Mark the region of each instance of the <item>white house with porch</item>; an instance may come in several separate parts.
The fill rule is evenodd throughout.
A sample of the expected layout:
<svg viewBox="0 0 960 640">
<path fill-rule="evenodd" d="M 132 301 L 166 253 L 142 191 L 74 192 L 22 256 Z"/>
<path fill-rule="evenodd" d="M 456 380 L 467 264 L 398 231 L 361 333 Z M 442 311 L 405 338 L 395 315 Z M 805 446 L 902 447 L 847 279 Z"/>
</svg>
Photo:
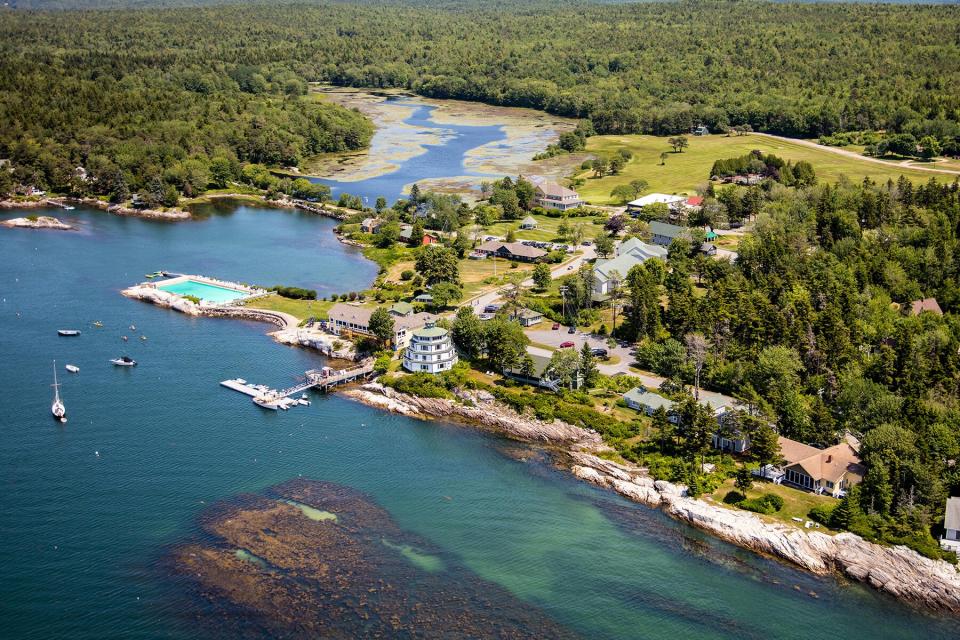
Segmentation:
<svg viewBox="0 0 960 640">
<path fill-rule="evenodd" d="M 563 211 L 576 208 L 583 204 L 578 193 L 575 191 L 562 186 L 554 182 L 544 181 L 536 184 L 534 199 L 535 204 L 546 209 L 553 209 Z"/>
</svg>

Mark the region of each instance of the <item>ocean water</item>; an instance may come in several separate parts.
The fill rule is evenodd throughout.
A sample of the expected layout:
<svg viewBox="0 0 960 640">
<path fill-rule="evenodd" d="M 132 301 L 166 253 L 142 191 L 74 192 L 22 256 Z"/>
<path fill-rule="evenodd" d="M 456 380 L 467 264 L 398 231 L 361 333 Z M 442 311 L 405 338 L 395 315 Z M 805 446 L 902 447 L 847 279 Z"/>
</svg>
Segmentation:
<svg viewBox="0 0 960 640">
<path fill-rule="evenodd" d="M 265 335 L 269 325 L 226 319 L 194 318 L 121 297 L 120 290 L 160 269 L 263 285 L 281 284 L 316 289 L 322 296 L 366 288 L 376 275 L 376 266 L 333 238 L 333 221 L 303 213 L 225 204 L 200 208 L 194 222 L 168 223 L 116 217 L 97 211 L 48 212 L 78 225 L 78 232 L 0 230 L 0 639 L 136 639 L 217 637 L 216 629 L 200 628 L 184 602 L 183 583 L 170 574 L 169 550 L 198 534 L 197 516 L 213 503 L 299 477 L 335 482 L 362 490 L 388 511 L 401 528 L 426 539 L 485 580 L 496 583 L 587 639 L 764 638 L 807 640 L 820 637 L 955 639 L 958 622 L 920 613 L 856 584 L 816 577 L 712 539 L 661 514 L 578 481 L 555 468 L 544 454 L 465 427 L 386 414 L 334 395 L 313 395 L 313 406 L 266 412 L 218 382 L 235 376 L 281 388 L 324 361 L 310 351 L 278 345 Z M 457 175 L 464 151 L 498 136 L 496 127 L 467 127 L 390 177 L 397 185 L 422 177 L 421 168 L 433 166 L 439 175 Z M 49 415 L 53 359 L 57 360 L 69 422 L 56 424 Z M 388 540 L 408 561 L 428 572 L 447 571 L 447 561 Z M 126 354 L 140 362 L 136 368 L 116 368 L 107 361 Z M 81 328 L 79 338 L 58 337 L 58 328 Z M 330 515 L 304 505 L 305 516 L 320 520 Z M 365 188 L 389 195 L 385 181 Z M 67 362 L 81 367 L 77 375 L 62 370 Z"/>
<path fill-rule="evenodd" d="M 403 528 L 423 536 L 487 580 L 495 582 L 588 638 L 800 638 L 855 635 L 874 638 L 955 638 L 956 623 L 916 612 L 862 587 L 809 575 L 713 540 L 652 511 L 573 480 L 535 452 L 464 427 L 387 415 L 337 396 L 314 396 L 314 405 L 277 413 L 263 411 L 239 394 L 219 387 L 218 381 L 238 376 L 279 387 L 322 360 L 308 351 L 280 346 L 265 335 L 266 325 L 231 320 L 194 318 L 121 297 L 118 290 L 160 267 L 253 282 L 281 282 L 321 289 L 361 289 L 376 270 L 354 251 L 331 240 L 331 221 L 296 213 L 242 207 L 229 214 L 219 211 L 193 223 L 163 224 L 79 210 L 64 216 L 81 224 L 82 232 L 5 230 L 0 235 L 0 484 L 0 635 L 5 638 L 190 638 L 205 635 L 183 611 L 178 586 L 163 561 L 166 551 L 196 532 L 196 515 L 213 502 L 298 477 L 332 481 L 367 491 Z M 70 422 L 60 426 L 49 417 L 51 361 L 80 365 L 80 374 L 59 373 Z M 141 363 L 133 369 L 114 368 L 106 361 L 125 353 Z M 412 561 L 441 572 L 444 564 L 402 548 Z M 57 327 L 82 328 L 80 338 L 57 337 Z"/>
</svg>

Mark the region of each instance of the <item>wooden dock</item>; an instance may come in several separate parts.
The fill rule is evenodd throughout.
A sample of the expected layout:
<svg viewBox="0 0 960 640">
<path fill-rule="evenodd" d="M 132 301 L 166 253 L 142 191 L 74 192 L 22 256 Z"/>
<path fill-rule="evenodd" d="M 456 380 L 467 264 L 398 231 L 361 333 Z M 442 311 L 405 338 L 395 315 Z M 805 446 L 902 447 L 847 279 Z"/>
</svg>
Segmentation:
<svg viewBox="0 0 960 640">
<path fill-rule="evenodd" d="M 306 372 L 307 382 L 310 386 L 315 387 L 322 391 L 326 391 L 335 386 L 366 378 L 373 372 L 374 364 L 372 360 L 368 360 L 360 365 L 347 369 L 334 370 L 328 367 L 318 370 L 311 370 Z"/>
<path fill-rule="evenodd" d="M 373 372 L 373 361 L 369 360 L 357 366 L 346 369 L 336 369 L 328 367 L 306 371 L 304 381 L 288 388 L 278 390 L 269 388 L 264 385 L 253 384 L 239 378 L 220 381 L 221 386 L 225 387 L 251 397 L 258 405 L 273 410 L 277 408 L 286 409 L 296 404 L 290 397 L 302 393 L 311 388 L 315 388 L 323 392 L 329 391 L 333 387 L 366 378 Z"/>
</svg>

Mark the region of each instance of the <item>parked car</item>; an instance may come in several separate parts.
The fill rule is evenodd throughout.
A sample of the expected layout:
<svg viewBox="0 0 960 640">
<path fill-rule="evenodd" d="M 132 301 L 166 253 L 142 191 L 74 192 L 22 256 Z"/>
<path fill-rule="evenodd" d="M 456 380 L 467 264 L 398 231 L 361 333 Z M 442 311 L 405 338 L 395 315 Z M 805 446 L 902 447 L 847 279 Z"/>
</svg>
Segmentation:
<svg viewBox="0 0 960 640">
<path fill-rule="evenodd" d="M 604 348 L 593 348 L 591 351 L 592 355 L 596 357 L 604 358 L 604 359 L 608 358 L 608 350 Z"/>
<path fill-rule="evenodd" d="M 560 348 L 569 348 L 574 347 L 574 342 L 570 341 L 565 341 L 560 344 Z"/>
<path fill-rule="evenodd" d="M 559 330 L 560 326 L 560 324 L 555 322 L 552 326 L 552 330 Z"/>
<path fill-rule="evenodd" d="M 576 333 L 576 329 L 574 326 L 570 326 L 568 330 L 568 334 L 572 334 Z"/>
<path fill-rule="evenodd" d="M 500 309 L 502 305 L 496 304 L 489 304 L 484 307 L 484 313 L 496 313 Z"/>
</svg>

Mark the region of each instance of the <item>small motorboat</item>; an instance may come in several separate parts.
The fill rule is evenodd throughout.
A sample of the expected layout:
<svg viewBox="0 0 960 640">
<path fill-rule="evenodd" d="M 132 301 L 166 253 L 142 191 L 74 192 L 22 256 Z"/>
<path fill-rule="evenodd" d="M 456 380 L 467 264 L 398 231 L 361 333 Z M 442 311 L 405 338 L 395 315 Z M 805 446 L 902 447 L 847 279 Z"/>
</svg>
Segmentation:
<svg viewBox="0 0 960 640">
<path fill-rule="evenodd" d="M 101 328 L 104 326 L 102 322 L 100 321 L 95 321 L 91 324 L 95 327 Z"/>
<path fill-rule="evenodd" d="M 69 372 L 74 373 L 78 373 L 80 370 L 78 366 L 71 364 L 67 364 L 66 366 L 65 364 L 65 369 Z"/>
<path fill-rule="evenodd" d="M 123 337 L 122 335 L 122 340 L 124 341 L 128 341 L 128 338 L 125 334 Z"/>
<path fill-rule="evenodd" d="M 278 403 L 274 400 L 265 396 L 258 396 L 253 398 L 253 402 L 257 405 L 265 409 L 273 411 L 277 411 L 280 407 Z"/>
<path fill-rule="evenodd" d="M 53 361 L 54 377 L 54 382 L 52 386 L 55 391 L 55 396 L 51 406 L 51 412 L 54 418 L 60 422 L 63 423 L 67 422 L 65 406 L 59 395 L 59 385 L 56 374 L 56 361 Z"/>
<path fill-rule="evenodd" d="M 309 399 L 308 395 L 305 393 L 301 395 L 301 396 L 297 401 L 298 404 L 302 406 L 309 406 L 311 405 L 311 401 Z"/>
<path fill-rule="evenodd" d="M 137 365 L 137 362 L 131 358 L 127 356 L 123 356 L 119 358 L 111 359 L 110 362 L 116 366 L 132 367 Z"/>
<path fill-rule="evenodd" d="M 141 334 L 140 339 L 143 341 L 147 340 L 147 336 Z"/>
<path fill-rule="evenodd" d="M 132 324 L 131 324 L 129 328 L 132 331 L 136 331 L 136 326 Z"/>
<path fill-rule="evenodd" d="M 60 329 L 56 332 L 61 336 L 78 336 L 82 333 L 80 330 L 72 329 Z"/>
<path fill-rule="evenodd" d="M 75 210 L 75 207 L 70 205 L 65 205 L 64 208 L 66 210 Z"/>
</svg>

